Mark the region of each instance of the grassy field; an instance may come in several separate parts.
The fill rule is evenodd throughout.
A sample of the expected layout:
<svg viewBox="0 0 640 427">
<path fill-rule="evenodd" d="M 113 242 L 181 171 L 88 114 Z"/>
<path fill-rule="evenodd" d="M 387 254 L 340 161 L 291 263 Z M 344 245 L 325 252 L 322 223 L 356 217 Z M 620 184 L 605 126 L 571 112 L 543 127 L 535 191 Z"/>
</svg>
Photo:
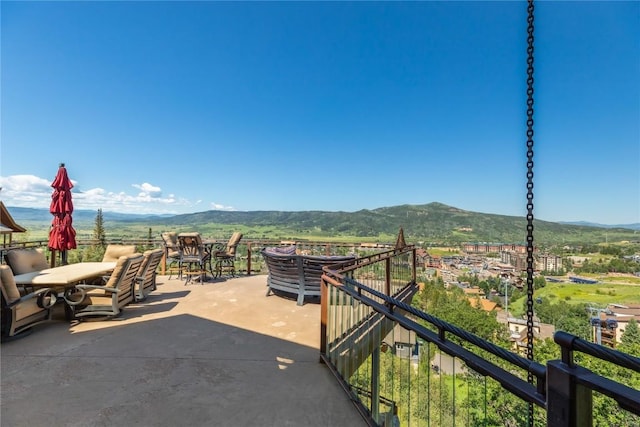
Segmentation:
<svg viewBox="0 0 640 427">
<path fill-rule="evenodd" d="M 608 276 L 604 277 L 600 276 L 595 276 L 598 280 L 604 283 L 617 284 L 636 285 L 640 285 L 640 277 L 624 275 L 625 276 Z"/>
<path fill-rule="evenodd" d="M 461 248 L 447 247 L 429 247 L 428 250 L 429 254 L 433 256 L 452 256 L 461 254 L 460 249 Z"/>
<path fill-rule="evenodd" d="M 640 277 L 608 277 L 604 279 L 598 278 L 601 282 L 594 284 L 580 284 L 568 282 L 562 283 L 549 283 L 543 288 L 535 290 L 534 298 L 543 297 L 549 298 L 552 303 L 563 300 L 569 303 L 594 303 L 601 307 L 611 303 L 626 305 L 635 304 L 640 304 Z M 510 302 L 510 308 L 513 307 L 514 314 L 523 307 L 524 297 Z"/>
<path fill-rule="evenodd" d="M 240 224 L 199 224 L 195 226 L 189 226 L 171 227 L 159 225 L 131 224 L 122 225 L 105 222 L 104 228 L 107 240 L 114 239 L 145 239 L 150 235 L 158 239 L 162 232 L 169 230 L 179 232 L 199 231 L 204 238 L 227 239 L 234 231 L 241 231 L 246 239 L 292 240 L 322 242 L 359 243 L 363 242 L 374 243 L 395 243 L 397 236 L 382 234 L 373 237 L 369 236 L 365 237 L 345 235 L 337 235 L 318 232 L 314 230 L 303 230 L 293 231 L 271 226 L 248 226 Z M 26 233 L 17 233 L 12 237 L 16 242 L 48 239 L 49 225 L 40 224 L 37 226 L 31 225 Z M 87 240 L 93 237 L 93 225 L 84 225 L 75 227 L 77 239 L 83 239 Z"/>
</svg>

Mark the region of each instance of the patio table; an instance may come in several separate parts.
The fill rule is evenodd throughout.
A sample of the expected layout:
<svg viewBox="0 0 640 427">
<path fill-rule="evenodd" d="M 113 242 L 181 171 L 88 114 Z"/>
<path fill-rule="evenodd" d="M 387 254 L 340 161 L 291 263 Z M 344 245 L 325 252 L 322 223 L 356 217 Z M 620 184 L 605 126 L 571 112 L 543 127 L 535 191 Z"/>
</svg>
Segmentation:
<svg viewBox="0 0 640 427">
<path fill-rule="evenodd" d="M 109 273 L 115 268 L 116 262 L 82 262 L 80 263 L 70 264 L 18 275 L 15 276 L 16 284 L 26 286 L 41 287 L 66 288 L 77 284 L 88 279 L 94 278 Z"/>
<path fill-rule="evenodd" d="M 14 276 L 16 284 L 28 287 L 49 287 L 62 294 L 65 303 L 65 311 L 67 318 L 70 318 L 70 312 L 69 305 L 79 302 L 72 299 L 77 284 L 108 274 L 115 268 L 117 262 L 82 262 L 80 263 L 70 264 L 18 275 Z"/>
<path fill-rule="evenodd" d="M 220 246 L 224 243 L 219 240 L 215 239 L 203 239 L 202 242 L 205 252 L 213 256 L 214 251 L 215 253 L 216 246 Z"/>
</svg>

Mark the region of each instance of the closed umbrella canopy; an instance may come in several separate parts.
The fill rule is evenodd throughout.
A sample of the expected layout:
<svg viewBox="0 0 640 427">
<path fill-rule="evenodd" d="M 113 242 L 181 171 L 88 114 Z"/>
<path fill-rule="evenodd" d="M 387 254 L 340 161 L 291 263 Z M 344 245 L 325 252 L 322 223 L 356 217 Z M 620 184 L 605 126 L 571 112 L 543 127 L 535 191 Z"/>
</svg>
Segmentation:
<svg viewBox="0 0 640 427">
<path fill-rule="evenodd" d="M 61 164 L 54 180 L 51 185 L 53 189 L 50 213 L 54 216 L 51 229 L 49 235 L 48 247 L 52 250 L 62 251 L 62 255 L 63 262 L 66 262 L 66 250 L 77 248 L 75 237 L 76 233 L 72 225 L 72 218 L 73 206 L 71 192 L 73 185 L 68 177 L 64 164 Z"/>
</svg>

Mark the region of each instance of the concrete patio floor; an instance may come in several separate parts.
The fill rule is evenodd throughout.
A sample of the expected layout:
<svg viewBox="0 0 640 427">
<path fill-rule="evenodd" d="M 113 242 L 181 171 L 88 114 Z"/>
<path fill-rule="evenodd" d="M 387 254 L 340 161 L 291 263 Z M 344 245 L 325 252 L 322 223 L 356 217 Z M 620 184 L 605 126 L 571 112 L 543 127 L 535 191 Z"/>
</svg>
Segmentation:
<svg viewBox="0 0 640 427">
<path fill-rule="evenodd" d="M 120 317 L 109 321 L 70 323 L 64 320 L 62 311 L 56 314 L 56 321 L 37 326 L 29 336 L 1 344 L 0 426 L 6 426 L 362 426 L 366 424 L 327 367 L 319 362 L 319 304 L 309 303 L 298 307 L 295 301 L 272 295 L 266 298 L 266 275 L 258 275 L 188 284 L 159 275 L 157 289 L 143 302 L 127 306 Z"/>
</svg>

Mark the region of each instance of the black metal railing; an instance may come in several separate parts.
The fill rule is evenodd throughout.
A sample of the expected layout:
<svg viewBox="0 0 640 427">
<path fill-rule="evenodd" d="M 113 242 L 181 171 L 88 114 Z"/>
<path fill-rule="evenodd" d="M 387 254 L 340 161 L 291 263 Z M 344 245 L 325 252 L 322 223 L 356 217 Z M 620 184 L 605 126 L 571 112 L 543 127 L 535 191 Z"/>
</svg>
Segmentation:
<svg viewBox="0 0 640 427">
<path fill-rule="evenodd" d="M 608 425 L 632 426 L 640 424 L 639 358 L 589 342 L 563 332 L 555 333 L 555 342 L 560 346 L 562 358 L 541 364 L 523 357 L 420 310 L 411 305 L 411 298 L 417 287 L 411 263 L 413 248 L 404 248 L 360 259 L 353 264 L 326 268 L 323 276 L 320 357 L 330 368 L 370 425 L 387 425 L 418 426 L 482 425 L 593 426 L 595 411 L 616 412 L 617 419 Z M 629 385 L 621 383 L 619 375 L 612 379 L 577 364 L 574 359 L 574 352 L 581 352 L 598 361 L 611 364 L 611 370 L 628 370 Z M 371 276 L 370 271 L 377 271 L 378 279 L 375 286 L 365 282 Z M 401 281 L 394 280 L 394 274 L 399 274 Z M 531 404 L 534 408 L 533 413 L 527 409 Z M 593 395 L 598 395 L 597 406 Z"/>
<path fill-rule="evenodd" d="M 248 275 L 255 273 L 266 273 L 266 268 L 260 252 L 264 247 L 273 246 L 282 246 L 294 244 L 300 251 L 316 255 L 339 255 L 354 254 L 361 256 L 374 251 L 378 251 L 391 246 L 386 244 L 331 242 L 296 240 L 287 241 L 271 239 L 243 239 L 237 247 L 236 271 L 244 272 Z M 101 256 L 101 251 L 91 251 L 91 248 L 113 244 L 134 245 L 140 249 L 163 248 L 162 239 L 158 238 L 126 238 L 110 239 L 103 241 L 92 239 L 78 239 L 76 249 L 70 251 L 68 258 L 69 263 L 84 261 L 98 261 Z M 48 240 L 38 239 L 26 241 L 13 241 L 8 244 L 0 245 L 0 262 L 4 262 L 4 254 L 11 249 L 28 248 L 37 248 L 42 249 L 49 260 L 56 256 L 48 249 Z M 166 263 L 162 261 L 159 272 L 163 274 L 166 270 Z M 225 244 L 228 240 L 206 238 L 210 240 L 215 240 L 221 244 Z M 55 265 L 60 261 L 54 259 Z"/>
</svg>

